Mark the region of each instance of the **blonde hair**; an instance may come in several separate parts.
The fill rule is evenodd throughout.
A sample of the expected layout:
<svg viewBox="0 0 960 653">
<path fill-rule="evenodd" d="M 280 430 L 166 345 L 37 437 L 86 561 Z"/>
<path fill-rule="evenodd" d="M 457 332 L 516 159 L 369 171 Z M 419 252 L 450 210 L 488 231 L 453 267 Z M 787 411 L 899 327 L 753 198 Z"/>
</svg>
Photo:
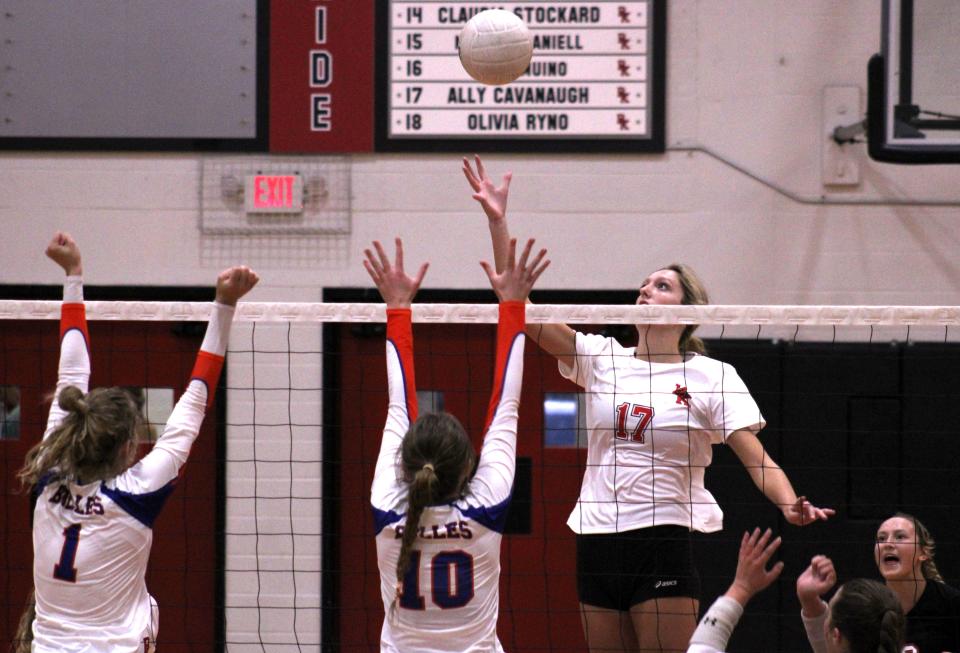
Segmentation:
<svg viewBox="0 0 960 653">
<path fill-rule="evenodd" d="M 123 454 L 128 444 L 135 445 L 143 420 L 134 400 L 126 390 L 119 388 L 97 388 L 86 394 L 74 386 L 68 386 L 61 391 L 57 399 L 59 407 L 67 413 L 63 420 L 50 435 L 29 450 L 23 466 L 17 473 L 23 487 L 31 487 L 48 474 L 54 474 L 54 479 L 88 483 L 116 476 L 127 468 L 130 460 Z"/>
<path fill-rule="evenodd" d="M 699 277 L 690 266 L 682 263 L 672 263 L 663 269 L 670 270 L 676 273 L 680 282 L 683 293 L 682 305 L 701 305 L 710 303 L 706 289 Z M 705 344 L 700 338 L 693 335 L 699 325 L 693 324 L 685 327 L 680 335 L 679 348 L 681 352 L 694 352 L 700 354 L 706 354 Z"/>
<path fill-rule="evenodd" d="M 914 526 L 915 530 L 916 544 L 920 551 L 927 556 L 926 559 L 921 561 L 921 572 L 923 577 L 928 580 L 932 580 L 938 582 L 944 582 L 935 562 L 935 540 L 925 525 L 912 515 L 902 512 L 898 512 L 893 515 L 893 518 L 901 518 L 911 522 Z"/>
<path fill-rule="evenodd" d="M 16 632 L 10 648 L 10 653 L 30 653 L 32 649 L 33 633 L 32 626 L 36 616 L 34 591 L 32 589 L 28 595 L 26 603 L 17 626 Z"/>
</svg>

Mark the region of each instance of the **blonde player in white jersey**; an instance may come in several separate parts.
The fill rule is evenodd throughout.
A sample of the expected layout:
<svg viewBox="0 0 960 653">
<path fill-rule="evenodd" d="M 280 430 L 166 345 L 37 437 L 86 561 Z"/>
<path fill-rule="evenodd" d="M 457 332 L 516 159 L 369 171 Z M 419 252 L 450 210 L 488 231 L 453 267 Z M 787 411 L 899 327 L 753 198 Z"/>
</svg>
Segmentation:
<svg viewBox="0 0 960 653">
<path fill-rule="evenodd" d="M 544 249 L 531 259 L 532 239 L 515 263 L 516 241 L 511 242 L 502 274 L 495 273 L 486 262 L 482 264 L 500 301 L 495 376 L 482 449 L 478 464 L 471 440 L 454 416 L 444 413 L 417 414 L 410 306 L 428 266 L 424 264 L 414 278 L 404 273 L 401 240 L 396 240 L 396 258 L 392 264 L 379 242 L 374 242 L 375 253 L 366 249 L 365 266 L 387 305 L 387 362 L 389 397 L 388 412 L 371 492 L 382 597 L 386 614 L 381 635 L 381 651 L 393 653 L 488 652 L 503 651 L 496 632 L 499 602 L 500 546 L 514 479 L 518 412 L 523 366 L 525 300 L 535 281 L 547 266 Z"/>
<path fill-rule="evenodd" d="M 525 332 L 558 361 L 561 374 L 585 389 L 588 454 L 580 495 L 567 523 L 577 535 L 577 588 L 585 637 L 591 651 L 683 651 L 696 625 L 700 587 L 689 536 L 690 531 L 713 532 L 722 529 L 722 511 L 704 485 L 704 471 L 711 461 L 713 444 L 728 444 L 740 459 L 758 489 L 779 508 L 788 522 L 799 526 L 830 517 L 834 511 L 815 507 L 795 492 L 786 474 L 768 455 L 756 434 L 766 425 L 758 407 L 732 366 L 704 355 L 703 343 L 693 335 L 696 325 L 638 325 L 638 346 L 627 348 L 610 338 L 579 333 L 563 323 L 528 326 Z M 502 264 L 509 236 L 506 213 L 510 174 L 499 188 L 488 177 L 478 156 L 475 169 L 463 158 L 463 173 L 487 216 L 498 270 Z M 640 285 L 637 304 L 706 304 L 708 295 L 689 266 L 675 264 L 651 273 Z"/>
<path fill-rule="evenodd" d="M 130 393 L 120 388 L 98 388 L 88 392 L 90 370 L 89 343 L 83 300 L 81 252 L 74 240 L 65 233 L 56 233 L 45 253 L 66 271 L 61 319 L 61 348 L 57 387 L 43 439 L 29 451 L 18 477 L 37 494 L 33 526 L 35 613 L 32 631 L 34 653 L 92 652 L 137 653 L 154 650 L 158 628 L 158 607 L 146 588 L 145 576 L 152 540 L 152 526 L 172 490 L 212 399 L 222 367 L 235 305 L 258 281 L 257 274 L 245 267 L 230 268 L 219 275 L 209 324 L 187 389 L 176 405 L 161 436 L 147 455 L 134 464 L 143 419 Z"/>
</svg>

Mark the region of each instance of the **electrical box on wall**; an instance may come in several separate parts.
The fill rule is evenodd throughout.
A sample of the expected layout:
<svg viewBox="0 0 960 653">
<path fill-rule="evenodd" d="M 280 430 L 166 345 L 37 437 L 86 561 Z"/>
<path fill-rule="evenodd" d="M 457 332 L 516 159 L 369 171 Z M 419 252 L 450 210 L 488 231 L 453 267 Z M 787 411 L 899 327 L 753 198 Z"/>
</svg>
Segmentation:
<svg viewBox="0 0 960 653">
<path fill-rule="evenodd" d="M 346 157 L 336 156 L 288 157 L 284 156 L 216 157 L 204 157 L 201 172 L 201 209 L 200 230 L 205 235 L 333 235 L 350 233 L 350 169 Z"/>
<path fill-rule="evenodd" d="M 859 87 L 854 85 L 824 86 L 822 101 L 822 128 L 821 132 L 822 152 L 822 185 L 839 186 L 855 186 L 860 184 L 860 149 L 853 142 L 840 144 L 833 138 L 834 130 L 862 120 L 861 93 Z"/>
</svg>

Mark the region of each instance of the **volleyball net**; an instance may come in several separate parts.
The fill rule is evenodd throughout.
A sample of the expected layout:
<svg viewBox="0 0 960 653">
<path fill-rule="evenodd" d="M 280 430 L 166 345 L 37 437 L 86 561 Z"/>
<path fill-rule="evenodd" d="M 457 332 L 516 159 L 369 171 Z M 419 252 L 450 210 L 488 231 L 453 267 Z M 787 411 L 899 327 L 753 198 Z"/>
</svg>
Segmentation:
<svg viewBox="0 0 960 653">
<path fill-rule="evenodd" d="M 160 644 L 164 650 L 291 651 L 378 651 L 383 612 L 368 497 L 387 405 L 384 353 L 384 305 L 360 303 L 241 303 L 237 311 L 222 385 L 179 484 L 157 522 L 147 586 L 160 605 Z M 841 579 L 877 576 L 872 545 L 878 523 L 900 509 L 916 515 L 935 535 L 941 572 L 949 582 L 960 577 L 960 540 L 957 534 L 956 461 L 960 459 L 960 386 L 954 379 L 960 363 L 960 307 L 796 306 L 649 306 L 537 304 L 528 306 L 527 323 L 566 323 L 580 330 L 611 335 L 629 346 L 636 338 L 635 324 L 698 324 L 711 356 L 733 364 L 769 423 L 759 437 L 799 492 L 816 504 L 839 511 L 832 521 L 801 528 L 789 526 L 755 487 L 730 449 L 716 446 L 705 482 L 725 513 L 723 532 L 692 536 L 702 587 L 702 610 L 732 581 L 741 532 L 754 526 L 771 527 L 785 539 L 779 556 L 787 565 L 781 581 L 751 602 L 733 638 L 732 651 L 807 651 L 793 584 L 815 553 L 833 557 Z M 586 651 L 575 590 L 575 540 L 565 521 L 578 496 L 586 461 L 583 390 L 560 377 L 555 360 L 528 341 L 519 427 L 517 476 L 502 552 L 500 639 L 508 651 Z M 14 478 L 28 448 L 40 438 L 57 372 L 59 301 L 0 301 L 0 386 L 4 403 L 0 450 L 4 467 L 3 552 L 0 556 L 0 647 L 10 642 L 33 578 L 29 499 Z M 92 356 L 91 386 L 118 385 L 132 390 L 157 434 L 186 385 L 210 305 L 190 302 L 89 302 Z M 420 410 L 443 409 L 458 416 L 479 446 L 491 385 L 497 308 L 495 304 L 418 304 L 413 307 L 416 370 Z"/>
</svg>

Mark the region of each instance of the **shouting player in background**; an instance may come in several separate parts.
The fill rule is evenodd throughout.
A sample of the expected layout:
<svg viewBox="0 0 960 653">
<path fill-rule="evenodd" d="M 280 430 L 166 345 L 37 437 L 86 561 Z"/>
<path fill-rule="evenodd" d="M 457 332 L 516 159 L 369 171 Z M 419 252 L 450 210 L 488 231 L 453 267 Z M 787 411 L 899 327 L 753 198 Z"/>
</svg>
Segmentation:
<svg viewBox="0 0 960 653">
<path fill-rule="evenodd" d="M 221 273 L 216 281 L 216 297 L 208 327 L 186 391 L 176 405 L 159 440 L 145 457 L 135 463 L 139 433 L 144 429 L 144 420 L 131 394 L 120 387 L 88 389 L 90 370 L 89 343 L 83 300 L 81 251 L 67 233 L 56 233 L 45 253 L 66 271 L 61 319 L 61 348 L 57 386 L 43 439 L 29 451 L 18 478 L 37 495 L 33 527 L 35 610 L 32 632 L 34 653 L 75 652 L 148 652 L 154 650 L 158 628 L 158 606 L 146 589 L 145 575 L 152 542 L 152 527 L 188 455 L 213 396 L 222 367 L 235 305 L 258 282 L 257 274 L 245 267 L 233 267 Z M 30 635 L 18 633 L 22 641 Z"/>
<path fill-rule="evenodd" d="M 381 638 L 381 651 L 411 653 L 482 651 L 503 651 L 496 633 L 499 599 L 500 547 L 514 479 L 518 412 L 523 366 L 525 302 L 532 285 L 548 265 L 543 249 L 530 261 L 531 239 L 516 262 L 516 241 L 511 241 L 503 273 L 495 273 L 489 264 L 482 264 L 500 301 L 495 376 L 479 464 L 470 439 L 457 419 L 448 413 L 417 414 L 410 305 L 428 267 L 425 263 L 413 279 L 404 272 L 402 242 L 397 238 L 395 262 L 391 263 L 379 242 L 374 243 L 376 254 L 367 249 L 364 264 L 387 305 L 387 358 L 389 406 L 371 494 L 382 597 L 386 613 Z"/>
</svg>

